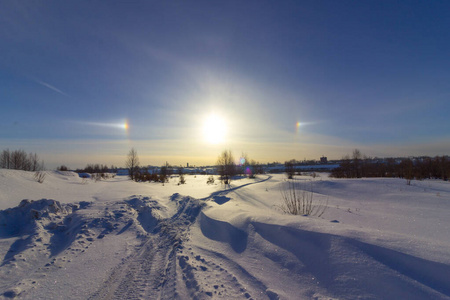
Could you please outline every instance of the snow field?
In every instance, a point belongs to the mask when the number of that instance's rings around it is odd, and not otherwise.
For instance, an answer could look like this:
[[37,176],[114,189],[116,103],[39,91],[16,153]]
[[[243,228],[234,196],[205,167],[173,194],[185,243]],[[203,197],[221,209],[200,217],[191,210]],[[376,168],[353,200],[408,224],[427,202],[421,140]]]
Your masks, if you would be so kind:
[[255,179],[233,180],[231,187],[225,188],[219,184],[206,185],[207,176],[186,176],[187,184],[178,186],[176,177],[165,185],[153,183],[136,183],[120,177],[97,182],[82,180],[70,172],[48,172],[43,184],[33,181],[33,173],[0,169],[0,259],[0,297],[31,299],[314,299],[450,299],[450,219],[450,187],[447,181],[413,181],[410,187],[401,179],[331,179],[324,173],[318,177],[298,176],[295,180],[302,182],[307,190],[312,192],[316,203],[327,201],[328,207],[322,217],[285,215],[279,209],[284,175],[262,175]]

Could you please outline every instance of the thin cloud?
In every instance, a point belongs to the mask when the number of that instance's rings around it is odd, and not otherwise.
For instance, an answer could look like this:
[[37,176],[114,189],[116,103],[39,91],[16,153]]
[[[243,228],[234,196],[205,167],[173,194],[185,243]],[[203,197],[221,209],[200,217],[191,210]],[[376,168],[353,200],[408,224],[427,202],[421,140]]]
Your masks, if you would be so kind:
[[57,88],[45,82],[38,80],[34,80],[41,85],[46,87],[65,96],[69,97],[69,95]]

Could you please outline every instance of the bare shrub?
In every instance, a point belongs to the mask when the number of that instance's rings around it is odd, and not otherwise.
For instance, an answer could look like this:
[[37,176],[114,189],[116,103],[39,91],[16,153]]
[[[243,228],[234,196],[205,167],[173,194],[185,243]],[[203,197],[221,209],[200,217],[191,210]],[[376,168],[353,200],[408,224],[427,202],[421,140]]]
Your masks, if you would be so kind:
[[157,173],[153,173],[151,174],[150,175],[150,181],[157,182],[159,182],[160,178],[159,180],[159,175]]
[[45,173],[41,171],[36,171],[38,172],[35,172],[34,176],[35,180],[39,183],[43,183],[45,179],[46,175]]
[[178,185],[185,184],[186,182],[186,180],[183,171],[184,173],[184,168],[180,166],[178,169],[179,178],[179,182]]
[[61,171],[68,171],[69,170],[67,166],[63,165],[60,166],[56,168],[58,169],[56,170]]
[[179,186],[181,184],[185,184],[186,182],[185,178],[183,174],[181,174],[179,178],[179,184],[178,182]]
[[293,180],[288,180],[281,185],[280,190],[282,196],[283,202],[279,207],[284,213],[296,215],[311,215],[321,217],[327,208],[328,206],[328,201],[315,204],[313,198],[313,193],[311,185],[309,190],[302,188],[301,183]]
[[215,180],[213,175],[210,175],[207,180],[207,184],[210,185],[210,184],[214,184]]
[[96,182],[100,181],[102,178],[102,177],[101,173],[95,173],[91,175],[91,179],[95,181]]
[[293,179],[293,178],[295,174],[295,160],[285,161],[285,169],[286,175],[288,178],[289,179]]

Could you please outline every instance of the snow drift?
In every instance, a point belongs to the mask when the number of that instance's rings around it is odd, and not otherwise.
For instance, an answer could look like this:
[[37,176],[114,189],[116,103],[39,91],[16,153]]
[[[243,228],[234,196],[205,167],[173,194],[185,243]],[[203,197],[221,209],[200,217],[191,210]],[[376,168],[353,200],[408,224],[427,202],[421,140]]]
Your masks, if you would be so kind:
[[187,185],[177,185],[176,178],[164,185],[153,183],[136,183],[122,177],[100,181],[83,180],[70,173],[48,172],[44,183],[36,183],[28,172],[0,170],[1,206],[0,219],[0,295],[5,298],[44,299],[280,299],[450,299],[450,219],[450,188],[448,182],[436,181],[413,182],[409,187],[400,179],[330,179],[326,175],[316,178],[302,176],[295,179],[306,182],[313,192],[314,199],[328,201],[328,206],[322,217],[285,215],[279,209],[284,177],[279,175],[233,181],[231,188],[206,184],[207,176],[186,176]]

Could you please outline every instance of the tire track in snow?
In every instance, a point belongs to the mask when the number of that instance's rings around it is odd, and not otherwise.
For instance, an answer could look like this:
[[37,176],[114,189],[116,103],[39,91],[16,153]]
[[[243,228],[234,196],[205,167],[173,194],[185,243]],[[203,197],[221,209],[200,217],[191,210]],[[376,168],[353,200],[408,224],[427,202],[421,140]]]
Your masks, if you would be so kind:
[[[213,199],[251,184],[255,184],[271,180],[271,175],[266,179],[211,194],[208,198],[198,200],[190,197],[183,197],[178,194],[172,195],[171,200],[177,202],[178,207],[176,212],[171,218],[155,220],[151,213],[151,209],[139,207],[139,217],[136,221],[141,224],[145,220],[151,219],[156,222],[155,227],[142,226],[145,230],[150,231],[148,236],[139,248],[112,271],[109,277],[102,285],[89,299],[209,299],[213,298],[230,299],[278,299],[277,295],[268,291],[267,287],[235,263],[217,253],[210,253],[195,246],[185,249],[184,245],[187,240],[190,226],[196,222],[205,201]],[[215,257],[224,262],[222,266],[214,262]]]
[[[177,201],[178,207],[177,211],[171,218],[160,220],[145,242],[140,247],[137,251],[126,259],[118,266],[114,270],[98,291],[91,296],[90,299],[172,299],[180,297],[179,293],[186,293],[182,286],[177,286],[176,255],[182,248],[182,243],[190,226],[194,223],[201,209],[202,205],[198,200],[188,197],[182,197],[177,194],[173,194],[172,200]],[[151,213],[151,209],[147,212]]]
[[[270,291],[266,285],[251,274],[238,263],[229,258],[224,254],[200,247],[194,246],[191,251],[183,256],[179,257],[181,267],[187,274],[192,273],[192,276],[199,282],[205,284],[197,288],[204,291],[204,294],[215,299],[267,299],[271,300],[279,299],[278,295],[274,292]],[[194,272],[189,271],[194,269]]]
[[229,188],[224,189],[226,190],[221,190],[214,192],[208,196],[204,198],[199,199],[199,200],[206,201],[213,201],[219,204],[223,204],[229,200],[230,199],[225,196],[231,192],[235,192],[248,186],[251,185],[259,184],[265,182],[270,182],[273,177],[272,175],[267,175],[267,178],[263,179],[258,179],[257,181]]
[[166,273],[167,266],[172,259],[175,249],[167,238],[152,237],[143,244],[138,252],[128,258],[114,270],[108,279],[97,293],[93,295],[90,299],[158,299],[164,287],[164,280],[169,274]]

